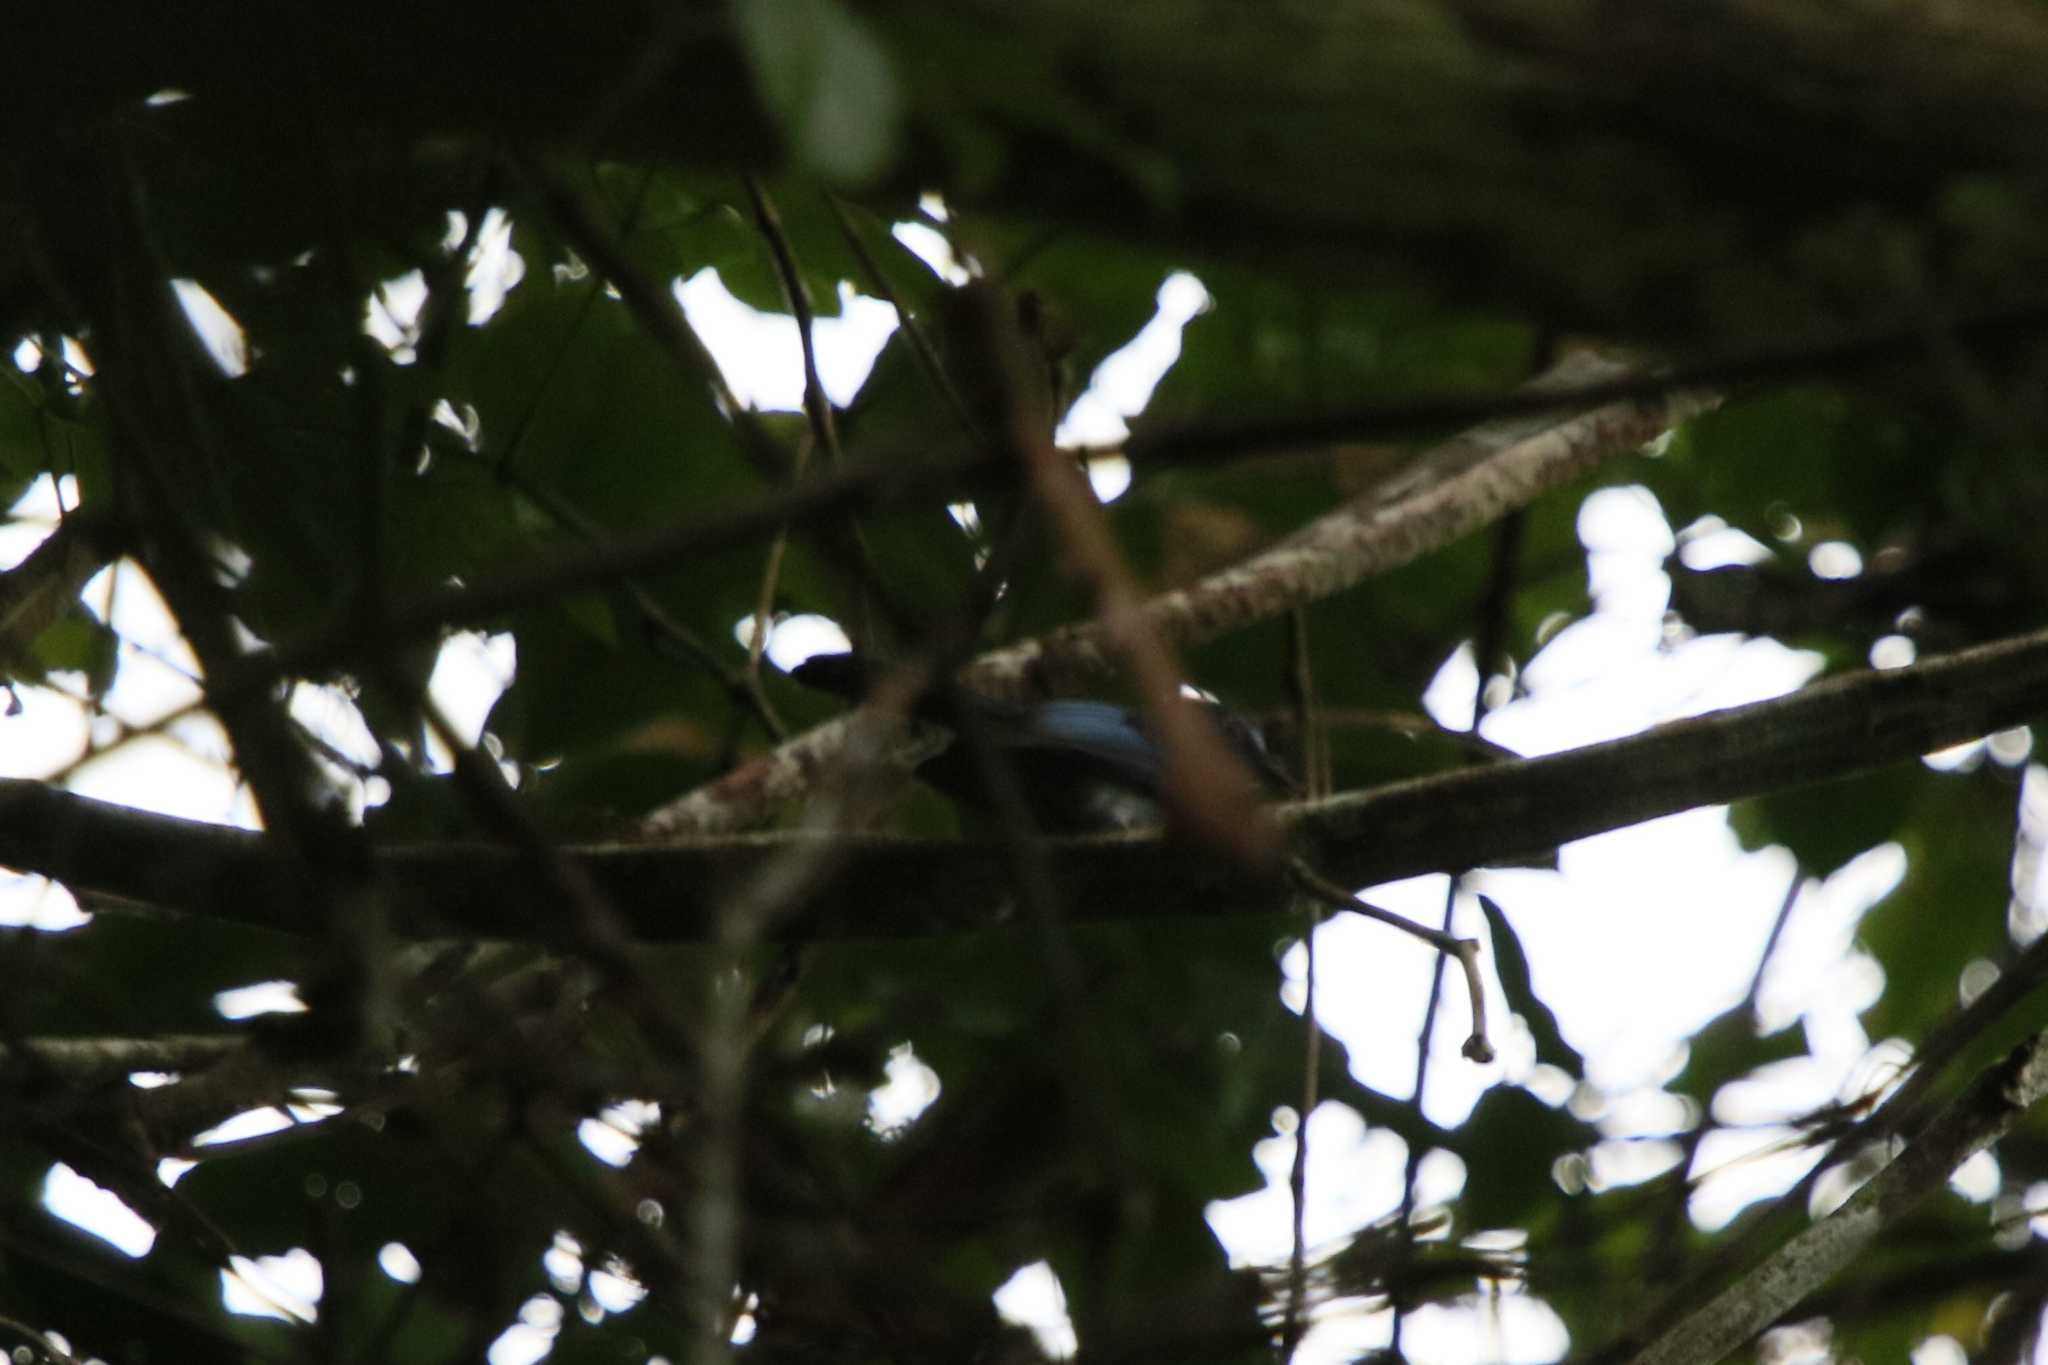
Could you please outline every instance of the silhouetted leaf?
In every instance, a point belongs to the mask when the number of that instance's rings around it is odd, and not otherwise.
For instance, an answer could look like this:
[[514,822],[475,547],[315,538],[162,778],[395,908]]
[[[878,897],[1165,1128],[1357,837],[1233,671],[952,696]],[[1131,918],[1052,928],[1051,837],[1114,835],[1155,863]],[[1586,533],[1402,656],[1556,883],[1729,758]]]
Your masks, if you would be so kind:
[[895,142],[901,101],[890,57],[856,16],[835,0],[797,0],[793,3],[746,0],[735,9],[739,32],[768,106],[776,113],[801,162],[831,179],[849,183],[870,179],[885,165]]
[[1530,977],[1528,963],[1509,919],[1492,899],[1482,894],[1478,899],[1488,923],[1495,967],[1510,1009],[1522,1017],[1534,1039],[1538,1061],[1560,1068],[1576,1079],[1584,1079],[1583,1056],[1564,1039],[1551,1009],[1536,995]]

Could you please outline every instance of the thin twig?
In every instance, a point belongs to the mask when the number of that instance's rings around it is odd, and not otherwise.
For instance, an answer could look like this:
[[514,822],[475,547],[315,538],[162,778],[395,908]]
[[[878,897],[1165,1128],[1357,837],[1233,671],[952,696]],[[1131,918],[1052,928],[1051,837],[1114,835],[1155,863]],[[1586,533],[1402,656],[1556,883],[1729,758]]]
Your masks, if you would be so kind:
[[861,266],[869,288],[893,308],[912,355],[934,391],[939,394],[966,439],[977,444],[983,441],[984,436],[941,362],[924,328],[923,321],[905,307],[859,233],[846,204],[837,196],[828,194],[827,198],[849,248]]
[[[1431,980],[1416,1044],[1417,1054],[1411,1095],[1408,1102],[1417,1116],[1422,1116],[1433,1049],[1434,1028],[1443,987],[1442,957],[1432,963]],[[1416,1196],[1421,1163],[1426,1153],[1418,1143],[1407,1148],[1403,1174],[1402,1197],[1398,1216],[1399,1264],[1405,1269],[1414,1257]],[[1491,1061],[1492,1054],[1483,1037],[1483,994],[1475,974],[1472,957],[1461,957],[1468,974],[1468,985],[1472,992],[1475,1034],[1467,1042],[1465,1055],[1479,1061]],[[1403,1358],[1402,1339],[1410,1306],[1406,1274],[1397,1277],[1393,1288],[1390,1350],[1397,1359]],[[1447,936],[1453,922],[1460,879],[1455,873],[1446,879],[1443,916],[1444,931]],[[1480,1042],[1479,1051],[1474,1051],[1473,1040]]]
[[[787,729],[758,683],[759,678],[729,666],[720,655],[691,628],[674,618],[638,577],[626,577],[618,583],[647,625],[716,677],[729,696],[752,712],[766,731],[779,742],[787,738]],[[530,479],[513,467],[508,458],[494,462],[498,476],[585,544],[598,547],[606,541],[602,529],[554,489]]]
[[[1469,732],[1476,736],[1486,710],[1487,688],[1492,661],[1504,652],[1510,611],[1519,564],[1523,522],[1522,509],[1517,505],[1497,524],[1491,568],[1473,645],[1476,672]],[[1417,1045],[1417,1060],[1410,1104],[1421,1117],[1432,1056],[1434,1025],[1444,982],[1441,956],[1432,965],[1431,983]],[[1405,1163],[1398,1231],[1401,1263],[1404,1267],[1413,1258],[1416,1189],[1425,1152],[1418,1146],[1410,1146]],[[1460,957],[1473,1003],[1475,1033],[1464,1048],[1464,1055],[1476,1061],[1491,1062],[1494,1053],[1484,1037],[1482,985],[1477,974],[1476,944]],[[1458,869],[1446,880],[1442,927],[1447,934],[1452,927],[1464,869]],[[1409,1304],[1405,1288],[1398,1289],[1393,1302],[1392,1348],[1398,1357]]]
[[1471,1003],[1472,1029],[1460,1051],[1468,1058],[1481,1064],[1492,1061],[1495,1054],[1488,1037],[1483,979],[1478,969],[1479,942],[1457,937],[1447,930],[1432,929],[1345,891],[1297,858],[1288,863],[1289,876],[1298,888],[1332,906],[1369,917],[1423,940],[1444,955],[1457,959],[1464,973]]
[[[1677,1279],[1680,1243],[1685,1229],[1690,1197],[1698,1182],[1689,1175],[1700,1145],[1713,1124],[1708,1108],[1702,1105],[1692,1126],[1677,1138],[1681,1155],[1673,1170],[1669,1197],[1653,1219],[1653,1244],[1647,1261],[1653,1268],[1652,1283],[1671,1283]],[[1805,870],[1796,863],[1744,996],[1731,1012],[1755,1012],[1765,977],[1803,887]]]
[[[778,214],[757,175],[749,174],[743,178],[759,229],[771,253],[784,295],[798,330],[804,378],[803,406],[811,428],[812,442],[797,447],[794,474],[800,478],[806,467],[813,446],[824,451],[833,468],[840,466],[842,454],[832,405],[824,390],[817,363],[814,303]],[[773,536],[763,567],[748,650],[747,677],[763,708],[768,704],[760,682],[760,666],[769,633],[773,602],[790,535],[785,525]]]
[[[591,310],[604,292],[604,278],[586,266],[584,270],[589,277],[574,312],[549,355],[545,370],[531,387],[527,399],[499,453],[499,474],[504,476],[518,456],[546,397],[567,361],[572,346]],[[632,201],[623,215],[621,233],[631,233],[642,209],[655,172],[650,168],[642,174]]]
[[589,958],[617,987],[642,1028],[672,1057],[688,1054],[693,1036],[668,1005],[668,993],[649,980],[633,954],[633,941],[628,922],[587,869],[550,841],[519,805],[495,759],[466,742],[436,703],[389,668],[376,680],[417,712],[453,757],[455,785],[491,833],[512,849],[527,868],[541,874],[532,891],[545,891],[553,913],[528,913],[541,937],[563,938]]
[[743,1225],[745,1076],[755,1034],[748,1023],[755,993],[745,989],[747,959],[775,924],[839,870],[845,832],[857,827],[876,803],[873,784],[918,695],[930,684],[930,668],[916,660],[885,677],[857,721],[855,738],[805,814],[807,826],[820,837],[768,861],[718,908],[712,978],[699,1024],[699,1139],[694,1156],[697,1191],[689,1212],[689,1246],[697,1328],[692,1358],[706,1365],[729,1360],[733,1286],[739,1281]]
[[[890,470],[866,464],[811,475],[783,489],[734,500],[712,511],[644,531],[629,532],[579,553],[558,554],[533,565],[509,569],[472,587],[436,590],[395,605],[382,624],[381,639],[395,644],[426,638],[447,627],[482,626],[514,610],[580,591],[610,586],[628,577],[671,571],[774,532],[782,525],[902,502],[918,495],[959,488],[969,475],[991,463],[986,456],[899,465]],[[280,677],[318,672],[347,663],[369,642],[355,623],[343,622],[296,637],[217,673],[209,693],[216,705],[263,689]]]
[[77,1358],[58,1344],[49,1336],[11,1317],[0,1316],[0,1328],[21,1336],[58,1365],[82,1365]]
[[[1242,456],[1257,451],[1313,446],[1498,419],[1558,412],[1571,407],[1631,402],[1698,389],[1721,389],[1849,374],[1924,356],[1930,337],[1923,318],[1898,327],[1819,338],[1634,372],[1551,390],[1525,388],[1510,394],[1414,396],[1307,415],[1251,420],[1202,420],[1135,435],[1124,450],[1135,466],[1148,461],[1178,462]],[[2048,327],[2048,302],[2037,298],[1953,320],[1944,332],[1948,341],[1971,346],[2025,341]]]
[[[1286,1303],[1279,1354],[1280,1365],[1290,1365],[1305,1329],[1307,1277],[1306,1195],[1309,1160],[1309,1119],[1319,1102],[1322,1030],[1317,1010],[1317,935],[1324,918],[1321,899],[1307,896],[1304,944],[1303,1059],[1302,1094],[1289,1186],[1292,1210]],[[1306,613],[1298,609],[1289,614],[1289,668],[1285,671],[1300,735],[1299,754],[1305,789],[1312,800],[1328,794],[1331,780],[1326,732],[1322,729],[1315,689]]]
[[537,186],[554,222],[596,271],[613,285],[644,331],[668,353],[681,371],[704,386],[736,434],[744,455],[769,477],[786,476],[793,462],[790,454],[753,411],[738,401],[712,354],[688,320],[674,294],[639,270],[614,232],[599,217],[588,197],[552,168],[535,158],[521,159],[521,170]]
[[1307,1187],[1310,1119],[1319,1102],[1319,1080],[1321,1029],[1317,1014],[1317,963],[1316,932],[1322,921],[1319,904],[1312,900],[1304,939],[1304,996],[1302,1013],[1304,1024],[1302,1098],[1295,1133],[1295,1148],[1289,1174],[1291,1221],[1286,1303],[1278,1358],[1282,1365],[1293,1361],[1306,1326],[1307,1256]]
[[832,405],[824,390],[817,362],[814,333],[815,319],[814,303],[778,214],[759,177],[750,173],[743,178],[758,227],[770,250],[785,297],[798,328],[804,377],[803,405],[816,442],[835,465],[840,459],[841,453]]

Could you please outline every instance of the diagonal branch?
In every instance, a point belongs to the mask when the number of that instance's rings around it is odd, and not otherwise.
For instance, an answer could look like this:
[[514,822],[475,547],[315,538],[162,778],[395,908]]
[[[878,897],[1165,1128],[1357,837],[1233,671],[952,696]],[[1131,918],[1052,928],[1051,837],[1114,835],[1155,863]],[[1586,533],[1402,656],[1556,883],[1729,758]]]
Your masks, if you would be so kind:
[[[1751,1221],[1746,1228],[1717,1247],[1659,1303],[1600,1352],[1597,1359],[1612,1361],[1640,1348],[1656,1334],[1668,1331],[1682,1315],[1725,1290],[1742,1268],[1753,1263],[1771,1241],[1781,1234],[1785,1214],[1803,1219],[1812,1195],[1824,1176],[1878,1145],[1924,1123],[1935,1108],[1932,1093],[1956,1058],[2004,1032],[2010,1015],[2048,983],[2048,938],[2041,938],[2003,966],[1996,982],[1917,1041],[1910,1072],[1881,1102],[1852,1124],[1844,1118],[1814,1126],[1808,1141],[1826,1145],[1826,1153],[1795,1185],[1776,1200],[1770,1217]],[[1683,1218],[1683,1197],[1690,1186],[1681,1186],[1674,1217]],[[1760,980],[1771,951],[1768,944],[1755,980]],[[1695,1144],[1704,1126],[1694,1130],[1690,1140]],[[1772,939],[1786,918],[1782,911]]]
[[[2048,630],[1890,671],[1858,673],[1819,682],[1783,698],[1720,711],[1564,753],[1435,775],[1275,810],[1282,833],[1314,839],[1324,873],[1347,886],[1369,885],[1426,872],[1497,864],[1621,826],[1703,805],[1854,776],[2016,724],[2040,712],[2048,692]],[[731,889],[769,857],[826,837],[834,840],[843,875],[775,926],[774,936],[791,939],[928,935],[983,929],[1002,922],[1015,888],[1000,844],[940,839],[809,834],[802,831],[691,839],[668,845],[587,845],[563,850],[620,911],[630,934],[652,940],[710,940]],[[0,864],[46,875],[72,888],[217,918],[295,931],[311,930],[289,862],[260,834],[134,811],[22,780],[0,780]],[[1081,918],[1128,919],[1278,911],[1287,903],[1283,879],[1233,866],[1160,832],[1058,840],[1050,863],[1060,891]],[[533,879],[522,857],[486,844],[433,842],[378,850],[373,871],[390,898],[393,931],[409,936],[515,937],[530,932]]]
[[[1397,480],[1371,490],[1239,565],[1146,602],[1138,610],[1138,624],[1175,647],[1198,643],[1328,596],[1443,547],[1591,471],[1607,459],[1634,451],[1718,400],[1693,391],[1662,391],[1653,397],[1617,401],[1564,418],[1527,416],[1474,428],[1427,452]],[[756,826],[779,805],[801,794],[844,741],[838,721],[793,738],[741,769],[657,811],[644,822],[643,832],[655,838]],[[1108,675],[1115,661],[1110,628],[1099,618],[991,652],[962,671],[965,684],[994,696],[1056,693]],[[1598,387],[1619,371],[1614,364],[1577,356],[1527,388],[1542,395]]]
[[[1248,453],[1310,447],[1357,438],[1362,431],[1405,431],[1557,412],[1541,380],[1504,395],[1418,395],[1348,408],[1256,418],[1200,418],[1134,435],[1124,450],[1136,468],[1238,457]],[[1904,324],[1797,338],[1643,370],[1611,368],[1569,385],[1577,407],[1612,405],[1685,391],[1743,390],[1762,385],[1865,376],[1884,367],[1924,359],[1930,347],[1930,329],[1925,319]],[[1944,322],[1938,335],[1955,345],[1993,350],[2024,343],[2048,328],[2048,299],[2024,296]]]
[[[1506,418],[1467,431],[1431,449],[1398,474],[1243,562],[1145,604],[1144,621],[1175,645],[1198,643],[1325,598],[1447,546],[1589,472],[1611,457],[1627,454],[1718,403],[1718,397],[1696,390],[1665,390],[1648,399],[1620,399],[1566,416]],[[1101,621],[1087,621],[982,656],[963,675],[969,686],[996,694],[1057,692],[1108,676],[1112,665],[1108,635]],[[1523,390],[1533,396],[1592,390],[1634,372],[1629,367],[1585,354],[1569,357]]]
[[137,1071],[181,1071],[206,1067],[248,1046],[247,1035],[227,1033],[136,1037],[27,1037],[0,1045],[0,1074],[27,1074],[39,1082],[80,1089],[120,1081]]
[[1010,297],[983,286],[960,290],[961,310],[972,318],[983,383],[1000,394],[1000,438],[1009,456],[1026,471],[1034,498],[1063,549],[1065,566],[1087,587],[1096,609],[1092,634],[1121,661],[1135,683],[1163,757],[1162,794],[1176,821],[1200,841],[1227,848],[1246,862],[1272,861],[1279,850],[1271,829],[1257,816],[1255,782],[1241,761],[1232,756],[1218,734],[1179,693],[1183,675],[1173,649],[1150,616],[1137,581],[1115,543],[1106,516],[1074,461],[1052,444],[1048,404],[1033,401],[1028,345],[1018,332]]
[[[995,452],[952,449],[902,452],[806,476],[783,488],[734,500],[668,524],[616,536],[606,543],[501,570],[468,586],[443,588],[392,605],[374,631],[349,619],[295,636],[214,675],[207,694],[217,707],[241,700],[284,678],[322,675],[350,664],[364,650],[431,638],[446,628],[482,625],[518,609],[644,574],[675,572],[720,551],[768,537],[787,526],[965,492],[999,465]],[[1591,469],[1608,456],[1630,452],[1710,402],[1651,375],[1649,397],[1540,425],[1555,437],[1514,440],[1532,409],[1555,413],[1583,406],[1577,386],[1537,390],[1526,386],[1501,397],[1498,406],[1520,420],[1475,428],[1449,445],[1491,448],[1513,442],[1485,462],[1508,475],[1496,485],[1477,467],[1466,472],[1481,504],[1532,498]],[[768,807],[807,788],[803,771],[844,743],[834,729],[808,734],[779,749],[768,776],[708,787],[700,800],[657,822],[654,833],[706,832],[757,823]],[[1337,585],[1404,563],[1455,538],[1446,521],[1412,544],[1386,543],[1375,561]],[[1386,539],[1408,513],[1393,505],[1375,514],[1372,541]],[[1354,439],[1392,430],[1366,414],[1355,414]],[[1476,509],[1466,515],[1473,526],[1500,512]],[[739,793],[761,790],[757,804],[734,804]],[[1360,547],[1337,543],[1329,551],[1339,555],[1363,553]],[[1640,415],[1636,421],[1613,421],[1624,406]],[[1586,385],[1585,393],[1606,394],[1613,382]],[[1508,471],[1526,462],[1536,466],[1515,478]],[[1199,630],[1174,639],[1209,638]]]
[[1712,1365],[1763,1330],[1853,1261],[1885,1228],[1942,1185],[1962,1162],[2004,1134],[2029,1109],[2048,1094],[2048,1031],[2019,1046],[2005,1060],[1983,1072],[1970,1087],[1839,1208],[1787,1242],[1743,1278],[1638,1355],[1632,1365]]

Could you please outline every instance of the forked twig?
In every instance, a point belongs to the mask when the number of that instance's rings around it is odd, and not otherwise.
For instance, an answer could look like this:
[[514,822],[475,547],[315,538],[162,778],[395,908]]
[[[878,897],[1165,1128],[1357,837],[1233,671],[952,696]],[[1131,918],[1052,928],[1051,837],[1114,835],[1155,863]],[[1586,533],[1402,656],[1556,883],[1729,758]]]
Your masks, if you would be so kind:
[[1302,891],[1334,907],[1362,914],[1422,939],[1441,952],[1456,958],[1464,971],[1472,1008],[1472,1031],[1461,1048],[1462,1055],[1480,1064],[1491,1062],[1496,1055],[1487,1035],[1484,986],[1478,970],[1479,943],[1424,926],[1396,913],[1366,901],[1325,878],[1297,857],[1289,861],[1288,870],[1293,883]]

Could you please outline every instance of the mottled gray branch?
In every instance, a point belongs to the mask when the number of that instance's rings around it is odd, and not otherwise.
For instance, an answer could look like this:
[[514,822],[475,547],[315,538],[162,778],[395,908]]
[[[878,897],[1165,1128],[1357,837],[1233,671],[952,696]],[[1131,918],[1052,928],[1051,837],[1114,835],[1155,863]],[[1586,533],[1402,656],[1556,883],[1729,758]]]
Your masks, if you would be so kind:
[[[1609,458],[1633,451],[1717,401],[1697,391],[1679,391],[1617,401],[1567,416],[1530,416],[1484,423],[1426,452],[1393,480],[1376,486],[1249,559],[1189,586],[1149,600],[1140,610],[1145,625],[1178,647],[1199,643],[1327,597],[1445,546],[1587,473]],[[835,720],[798,736],[733,773],[656,811],[642,825],[649,838],[712,833],[756,826],[774,810],[803,794],[845,743],[843,725]],[[1100,618],[987,653],[961,672],[966,685],[993,696],[1045,695],[1101,680],[1114,668],[1109,636]],[[1614,362],[1578,355],[1527,387],[1537,392],[1608,382],[1629,371]]]
[[1787,1242],[1752,1271],[1635,1357],[1631,1365],[1713,1365],[1756,1335],[1850,1264],[1885,1228],[1941,1186],[1962,1162],[2000,1137],[2048,1092],[2048,1031],[2034,1037],[1986,1072],[1839,1208]]
[[[1454,543],[1550,491],[1579,479],[1613,456],[1628,454],[1720,401],[1699,391],[1680,390],[1606,404],[1584,412],[1496,421],[1472,429],[1428,451],[1395,476],[1231,568],[1150,600],[1142,611],[1147,624],[1175,645],[1197,644],[1325,598]],[[1115,667],[1102,621],[1090,619],[984,655],[962,672],[967,686],[996,695],[1044,695],[1101,680]],[[1527,388],[1536,393],[1615,380],[1632,373],[1627,365],[1584,354],[1569,357]]]

